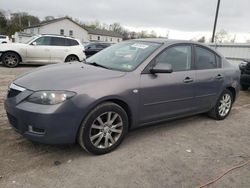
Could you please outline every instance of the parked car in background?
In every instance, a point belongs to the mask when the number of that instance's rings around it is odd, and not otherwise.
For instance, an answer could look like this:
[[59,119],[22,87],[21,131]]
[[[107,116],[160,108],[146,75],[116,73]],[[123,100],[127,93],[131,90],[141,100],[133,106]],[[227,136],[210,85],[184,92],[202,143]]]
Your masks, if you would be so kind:
[[17,67],[20,63],[39,64],[44,64],[64,62],[77,61],[82,61],[86,59],[84,52],[84,48],[82,44],[76,39],[69,37],[60,36],[54,35],[39,35],[41,36],[36,36],[26,43],[27,44],[18,43],[0,44],[0,58],[3,64],[8,67]]
[[112,43],[102,42],[90,42],[92,43],[87,43],[89,44],[85,45],[85,51],[86,57],[89,57],[106,48],[112,45]]
[[248,89],[250,86],[250,60],[244,60],[244,62],[242,62],[239,66],[239,67],[241,71],[241,77],[240,81],[242,90],[248,90]]
[[8,36],[4,35],[0,35],[0,44],[9,43],[10,41]]
[[103,154],[114,150],[123,140],[128,130],[149,124],[183,117],[201,113],[206,113],[211,117],[217,120],[223,120],[228,116],[239,91],[240,85],[240,72],[238,68],[233,66],[223,57],[215,51],[204,45],[187,41],[156,39],[139,39],[118,43],[102,51],[87,59],[85,63],[76,63],[43,67],[22,76],[13,81],[9,87],[8,93],[4,104],[10,124],[21,134],[34,141],[53,144],[61,144],[78,142],[86,151],[96,154]]

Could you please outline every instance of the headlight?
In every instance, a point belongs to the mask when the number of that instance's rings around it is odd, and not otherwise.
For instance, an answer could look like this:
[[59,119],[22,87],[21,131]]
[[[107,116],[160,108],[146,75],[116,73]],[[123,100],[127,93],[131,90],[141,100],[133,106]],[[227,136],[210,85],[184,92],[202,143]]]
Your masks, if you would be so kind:
[[67,91],[37,91],[28,97],[27,100],[29,102],[40,104],[47,105],[52,105],[57,104],[63,102],[68,99],[72,97],[76,94],[75,92]]

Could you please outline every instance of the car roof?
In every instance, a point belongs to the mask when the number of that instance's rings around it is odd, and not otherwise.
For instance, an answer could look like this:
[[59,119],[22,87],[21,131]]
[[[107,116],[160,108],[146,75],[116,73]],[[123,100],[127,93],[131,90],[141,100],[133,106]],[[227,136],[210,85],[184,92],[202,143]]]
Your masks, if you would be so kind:
[[76,40],[75,38],[68,36],[61,35],[53,34],[42,34],[37,36],[40,36],[38,37],[43,36],[55,37],[66,38]]
[[144,38],[142,39],[133,39],[134,41],[149,42],[158,43],[165,44],[169,43],[167,44],[172,43],[187,43],[194,44],[198,44],[202,45],[201,43],[193,42],[195,41],[185,40],[174,39],[160,38]]

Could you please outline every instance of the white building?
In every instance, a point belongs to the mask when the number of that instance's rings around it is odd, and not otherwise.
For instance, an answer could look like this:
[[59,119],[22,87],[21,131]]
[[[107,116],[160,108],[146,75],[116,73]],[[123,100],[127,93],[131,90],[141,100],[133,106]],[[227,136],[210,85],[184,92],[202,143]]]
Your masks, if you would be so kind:
[[15,33],[14,38],[15,42],[24,42],[27,40],[26,36],[29,36],[41,34],[51,34],[68,36],[73,37],[80,40],[82,42],[96,41],[100,41],[104,42],[105,41],[115,43],[122,41],[122,36],[117,33],[111,31],[105,30],[98,30],[82,26],[68,17],[61,17],[63,18],[59,18],[47,21],[41,22],[41,23],[37,25],[33,25],[26,28],[21,32],[19,32]]
[[104,42],[117,43],[122,41],[122,35],[121,35],[118,33],[111,31],[98,29],[94,29],[89,27],[84,27],[88,32],[89,36],[89,40],[92,41],[100,41]]
[[215,49],[221,53],[225,58],[235,65],[237,65],[242,62],[242,60],[246,59],[250,59],[250,44],[248,43],[222,43],[218,44],[214,43],[215,44],[209,44],[209,46]]

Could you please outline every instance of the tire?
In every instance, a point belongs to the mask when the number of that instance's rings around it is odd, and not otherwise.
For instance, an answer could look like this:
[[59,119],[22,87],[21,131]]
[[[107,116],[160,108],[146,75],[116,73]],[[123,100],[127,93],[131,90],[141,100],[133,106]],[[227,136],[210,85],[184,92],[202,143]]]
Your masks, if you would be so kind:
[[70,62],[79,61],[79,58],[77,56],[73,55],[69,55],[65,60],[65,62]]
[[[229,114],[231,110],[233,102],[233,97],[232,92],[227,89],[223,91],[216,103],[214,107],[208,112],[208,116],[214,119],[218,120],[222,120],[226,118]],[[222,110],[225,109],[224,111]]]
[[245,91],[248,90],[249,86],[245,85],[241,85],[241,90]]
[[18,54],[14,52],[5,52],[2,56],[2,62],[4,66],[11,68],[13,68],[19,65],[20,62],[20,58]]
[[110,102],[105,102],[107,103],[100,104],[89,113],[81,125],[79,129],[78,136],[78,142],[82,148],[89,152],[93,154],[99,155],[104,154],[110,152],[119,146],[122,141],[127,133],[128,129],[128,125],[129,123],[127,114],[124,109],[120,106],[114,103]]

